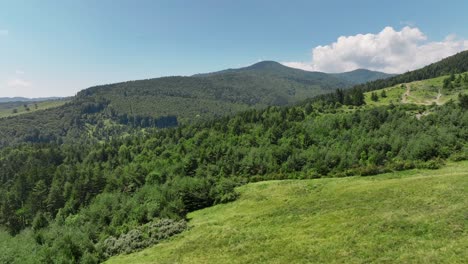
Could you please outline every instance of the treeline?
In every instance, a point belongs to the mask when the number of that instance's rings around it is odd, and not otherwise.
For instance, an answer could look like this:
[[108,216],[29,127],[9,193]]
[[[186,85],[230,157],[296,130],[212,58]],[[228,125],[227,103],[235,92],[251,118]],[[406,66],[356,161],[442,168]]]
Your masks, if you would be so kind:
[[456,160],[468,158],[468,113],[458,101],[441,107],[430,106],[431,114],[418,120],[413,115],[429,109],[408,105],[383,107],[365,110],[321,100],[294,107],[270,107],[264,110],[251,110],[234,116],[200,124],[135,134],[121,138],[113,138],[98,144],[79,142],[63,144],[24,144],[19,147],[2,149],[0,156],[0,223],[13,235],[34,240],[38,251],[36,260],[52,263],[58,259],[70,259],[72,263],[91,263],[100,261],[111,255],[147,245],[143,229],[160,219],[174,219],[174,233],[180,232],[183,225],[178,225],[178,220],[183,220],[187,212],[235,199],[237,195],[233,188],[246,182],[273,179],[335,177],[354,175],[367,175],[416,167],[437,168],[448,158]]

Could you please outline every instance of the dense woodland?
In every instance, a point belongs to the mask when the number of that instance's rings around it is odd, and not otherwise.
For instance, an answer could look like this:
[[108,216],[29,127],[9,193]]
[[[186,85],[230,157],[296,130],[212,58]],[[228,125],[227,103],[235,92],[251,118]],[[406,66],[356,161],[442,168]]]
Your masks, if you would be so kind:
[[[110,124],[102,117],[111,116],[108,99],[80,100],[49,112],[57,116],[54,127],[26,115],[32,134],[13,136],[30,138],[0,149],[0,226],[0,262],[43,263],[96,263],[116,254],[131,252],[156,243],[186,229],[186,216],[188,212],[220,203],[228,202],[238,198],[234,187],[250,182],[274,179],[297,179],[327,177],[363,176],[414,168],[439,168],[447,160],[468,160],[468,107],[466,95],[460,95],[458,99],[441,106],[391,105],[372,108],[359,107],[364,103],[363,90],[379,88],[384,81],[377,81],[349,90],[338,90],[326,96],[320,96],[294,106],[271,106],[264,109],[253,109],[230,116],[163,129],[126,126],[117,122]],[[461,72],[467,60],[457,60],[452,58],[406,75],[407,81],[419,78],[421,72],[431,72],[430,78],[450,70]],[[414,115],[425,111],[432,113],[417,119]],[[20,132],[2,127],[2,131]],[[466,52],[456,56],[466,57]],[[174,122],[170,117],[165,122]]]

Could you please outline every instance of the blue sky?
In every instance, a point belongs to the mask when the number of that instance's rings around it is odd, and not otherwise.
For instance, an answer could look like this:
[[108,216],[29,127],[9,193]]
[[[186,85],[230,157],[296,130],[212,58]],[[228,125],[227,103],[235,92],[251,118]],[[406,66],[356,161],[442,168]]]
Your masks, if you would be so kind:
[[[276,60],[291,66],[308,70],[339,71],[360,67],[391,71],[405,71],[466,48],[468,36],[468,1],[383,1],[244,1],[202,0],[198,1],[90,0],[28,0],[0,0],[0,96],[22,96],[33,97],[74,95],[77,91],[94,85],[136,79],[173,75],[187,75],[249,65],[261,60]],[[362,47],[357,58],[336,54],[354,54],[356,45]],[[422,60],[408,59],[407,54],[418,54],[428,59]],[[394,59],[388,60],[377,54],[383,54]],[[371,34],[366,37],[357,34]]]

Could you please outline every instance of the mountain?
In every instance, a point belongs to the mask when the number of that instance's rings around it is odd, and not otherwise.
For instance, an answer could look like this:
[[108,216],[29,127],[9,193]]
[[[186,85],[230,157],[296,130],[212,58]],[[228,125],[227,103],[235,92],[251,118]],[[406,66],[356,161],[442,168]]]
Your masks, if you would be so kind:
[[124,120],[132,116],[158,118],[166,116],[175,116],[180,123],[189,123],[197,120],[228,115],[252,108],[264,108],[268,106],[279,106],[290,105],[306,99],[338,89],[346,89],[357,83],[364,82],[377,78],[388,76],[383,73],[361,70],[339,75],[335,75],[319,72],[312,72],[291,68],[273,61],[263,61],[244,68],[234,69],[229,69],[217,72],[201,74],[185,77],[177,76],[126,82],[92,87],[77,94],[81,99],[92,98],[106,98],[109,102],[109,108],[115,115]]
[[229,73],[259,73],[271,75],[282,78],[319,83],[326,86],[332,83],[343,83],[347,85],[352,85],[364,83],[379,79],[383,79],[396,75],[376,71],[372,71],[364,69],[358,69],[353,71],[341,73],[329,73],[306,71],[294,68],[291,68],[274,61],[263,61],[247,67],[236,69],[231,69],[210,73],[193,75],[196,76],[211,76]]
[[[250,109],[259,109],[271,106],[281,106],[290,105],[314,97],[320,100],[319,95],[327,96],[333,101],[335,97],[327,95],[336,90],[349,88],[351,79],[356,80],[364,76],[377,76],[361,70],[341,75],[346,81],[330,74],[304,71],[287,67],[276,62],[264,61],[247,67],[185,77],[175,76],[97,86],[83,90],[68,103],[59,107],[6,118],[0,118],[0,147],[23,142],[41,142],[60,141],[66,138],[72,140],[78,137],[109,138],[134,128],[155,127],[168,127],[196,122],[222,116],[227,116]],[[468,70],[468,52],[462,52],[455,55],[417,70],[400,75],[356,85],[350,92],[358,91],[350,97],[359,104],[365,98],[358,98],[362,91],[369,91],[383,88],[406,82],[437,77],[453,72],[464,72]]]
[[110,107],[119,115],[133,115],[150,116],[154,118],[162,116],[176,116],[182,122],[188,122],[201,118],[210,118],[216,116],[222,116],[251,108],[261,108],[274,105],[278,106],[292,104],[317,95],[327,93],[339,88],[343,89],[351,86],[351,83],[324,73],[317,73],[304,71],[287,67],[275,62],[265,61],[241,69],[229,69],[223,71],[186,77],[177,76],[127,82],[93,87],[80,92],[77,96],[82,98],[97,97],[103,97],[110,100]]
[[48,101],[62,99],[62,97],[53,97],[35,98],[16,97],[0,97],[0,103],[9,102],[33,102]]
[[127,130],[131,127],[168,127],[196,122],[233,114],[250,109],[261,109],[270,106],[282,106],[294,104],[308,98],[332,92],[336,89],[345,89],[351,87],[351,83],[324,73],[309,72],[287,67],[275,62],[265,61],[243,68],[185,77],[180,76],[166,77],[96,86],[81,91],[65,105],[51,109],[0,119],[0,146],[26,141],[41,142],[54,141],[64,137],[77,137],[85,134],[100,138],[114,135],[116,131]]
[[368,70],[366,69],[357,69],[349,72],[330,74],[333,76],[351,83],[355,84],[359,84],[368,82],[380,79],[385,79],[397,75],[395,74],[389,74],[381,72]]

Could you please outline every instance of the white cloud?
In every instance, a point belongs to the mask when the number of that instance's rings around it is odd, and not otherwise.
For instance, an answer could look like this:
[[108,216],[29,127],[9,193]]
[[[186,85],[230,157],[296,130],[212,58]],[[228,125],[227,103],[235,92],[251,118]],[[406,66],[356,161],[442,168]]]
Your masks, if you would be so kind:
[[32,84],[29,82],[20,78],[17,78],[10,80],[7,82],[7,86],[11,88],[26,88],[31,87]]
[[4,29],[0,29],[0,36],[7,36],[9,33],[9,31]]
[[391,27],[387,27],[377,34],[360,34],[352,36],[341,36],[334,42],[328,45],[315,47],[312,51],[312,62],[284,62],[283,64],[287,66],[312,71],[335,72],[349,71],[360,68],[363,68],[391,73],[401,73],[410,70],[416,69],[437,61],[461,51],[468,50],[468,40],[460,40],[454,35],[449,35],[442,41],[436,42],[427,40],[427,36],[417,28],[406,26],[400,31],[396,31]]

